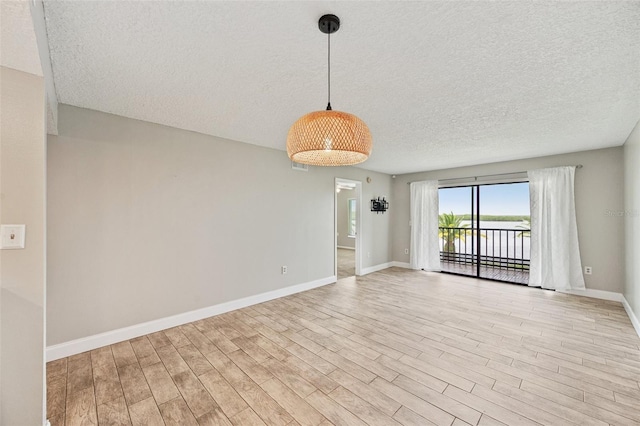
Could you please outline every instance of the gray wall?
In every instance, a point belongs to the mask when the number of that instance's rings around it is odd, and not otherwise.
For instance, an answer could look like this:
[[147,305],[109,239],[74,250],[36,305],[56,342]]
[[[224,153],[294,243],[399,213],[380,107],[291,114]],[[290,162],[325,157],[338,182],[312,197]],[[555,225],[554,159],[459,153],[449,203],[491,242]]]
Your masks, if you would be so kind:
[[[355,238],[348,237],[348,199],[355,198],[355,190],[347,190],[343,189],[340,193],[337,193],[337,230],[338,234],[337,239],[337,245],[341,247],[346,247],[355,248]],[[368,200],[362,199],[364,214],[368,214],[367,210],[364,206],[368,206]]]
[[45,278],[45,122],[44,78],[0,66],[1,95],[0,103],[0,222],[4,224],[26,224],[26,249],[0,251],[0,344],[0,398],[1,404],[0,425],[42,425],[44,421],[44,320]]
[[612,148],[521,160],[403,175],[397,177],[393,183],[394,209],[392,217],[392,256],[394,261],[409,262],[409,255],[404,254],[404,249],[409,247],[410,236],[409,217],[409,186],[406,182],[423,180],[455,178],[515,172],[557,166],[582,164],[584,167],[576,172],[575,191],[578,229],[582,262],[583,266],[593,266],[593,275],[585,275],[586,287],[590,289],[596,289],[622,293],[624,286],[624,217],[613,214],[624,210],[623,193],[623,147]]
[[[311,168],[308,173],[292,171],[285,153],[277,151],[79,108],[60,106],[60,136],[49,136],[48,173],[49,264],[47,345],[51,345],[333,275],[333,198],[335,176],[363,181],[363,268],[392,261],[409,262],[403,248],[409,248],[409,208],[408,181],[483,175],[581,163],[585,167],[576,173],[576,199],[583,265],[593,266],[593,275],[585,277],[588,288],[622,292],[624,284],[624,217],[607,213],[623,211],[623,148],[616,148],[399,176],[394,181],[387,175],[354,168]],[[377,215],[368,211],[368,199],[385,195],[392,205],[385,215]],[[288,265],[288,275],[280,275],[281,265]]]
[[[59,136],[48,136],[48,244],[47,346],[297,284],[334,276],[334,178],[338,177],[363,181],[363,201],[377,194],[390,192],[390,176],[351,167],[329,168],[311,167],[308,172],[293,171],[285,152],[231,141],[85,109],[61,105],[59,111]],[[363,268],[390,261],[389,244],[390,217],[363,212]],[[281,275],[281,265],[288,265],[288,275]]]
[[624,145],[625,194],[625,214],[626,228],[625,232],[626,242],[626,279],[624,291],[624,295],[636,317],[640,319],[640,222],[640,120]]

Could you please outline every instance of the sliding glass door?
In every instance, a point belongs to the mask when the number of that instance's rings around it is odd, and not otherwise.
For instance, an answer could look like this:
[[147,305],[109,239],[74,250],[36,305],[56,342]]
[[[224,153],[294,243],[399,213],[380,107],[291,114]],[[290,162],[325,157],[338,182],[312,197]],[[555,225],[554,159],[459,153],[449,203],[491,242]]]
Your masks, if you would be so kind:
[[478,248],[477,241],[478,237],[477,228],[477,219],[476,187],[470,186],[465,187],[443,188],[439,190],[439,238],[441,267],[443,271],[464,275],[477,276],[477,258]]
[[445,272],[495,280],[527,284],[530,257],[529,204],[528,183],[518,183],[483,185],[475,185],[451,188],[443,188],[439,189],[440,207],[439,231],[441,270]]

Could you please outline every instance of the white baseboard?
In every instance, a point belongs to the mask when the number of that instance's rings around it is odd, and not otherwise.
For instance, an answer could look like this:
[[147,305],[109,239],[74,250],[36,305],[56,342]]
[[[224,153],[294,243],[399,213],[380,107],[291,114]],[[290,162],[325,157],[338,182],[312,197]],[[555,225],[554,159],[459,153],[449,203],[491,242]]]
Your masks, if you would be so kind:
[[562,293],[576,295],[618,302],[622,303],[623,306],[637,334],[640,338],[640,322],[627,301],[623,294],[614,292],[591,289],[586,289],[584,290],[576,290],[556,291]]
[[325,278],[259,294],[184,313],[98,334],[46,347],[46,358],[47,362],[130,339],[195,321],[271,300],[312,289],[336,282],[336,275]]
[[[408,269],[413,269],[410,264],[411,263],[405,262],[393,261],[389,263],[391,264],[391,266],[403,268]],[[441,269],[422,269],[423,271],[430,272],[441,272]]]
[[355,250],[355,247],[342,246],[338,245],[337,248],[351,250]]
[[631,308],[631,307],[625,297],[623,295],[622,299],[622,303],[626,311],[635,330],[639,337],[640,337],[640,322],[638,318]]
[[618,302],[622,302],[623,296],[621,293],[591,289],[587,289],[583,290],[556,290],[557,292],[562,293],[575,295],[593,298],[605,300]]
[[386,269],[392,266],[390,261],[385,263],[376,265],[370,267],[364,268],[361,269],[361,275],[365,275],[385,269]]

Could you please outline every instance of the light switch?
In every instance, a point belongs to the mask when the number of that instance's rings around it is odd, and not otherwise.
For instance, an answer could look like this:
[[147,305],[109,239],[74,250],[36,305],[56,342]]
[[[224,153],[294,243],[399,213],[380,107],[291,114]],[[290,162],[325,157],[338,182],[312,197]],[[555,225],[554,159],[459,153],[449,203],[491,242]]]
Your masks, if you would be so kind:
[[0,225],[0,242],[1,244],[0,249],[25,249],[25,237],[26,225]]

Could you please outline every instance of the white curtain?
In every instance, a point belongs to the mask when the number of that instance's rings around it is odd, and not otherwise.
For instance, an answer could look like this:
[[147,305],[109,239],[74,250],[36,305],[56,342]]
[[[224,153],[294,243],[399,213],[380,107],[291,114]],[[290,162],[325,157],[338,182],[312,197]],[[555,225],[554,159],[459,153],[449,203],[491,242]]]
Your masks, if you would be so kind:
[[575,209],[574,190],[575,167],[559,167],[555,168],[528,171],[530,191],[531,217],[531,261],[529,285],[558,290],[585,289],[580,256]]
[[411,233],[410,256],[410,265],[412,269],[423,269],[427,271],[440,271],[440,267],[438,233],[438,213],[439,209],[438,190],[438,180],[430,181],[414,182],[410,184]]

